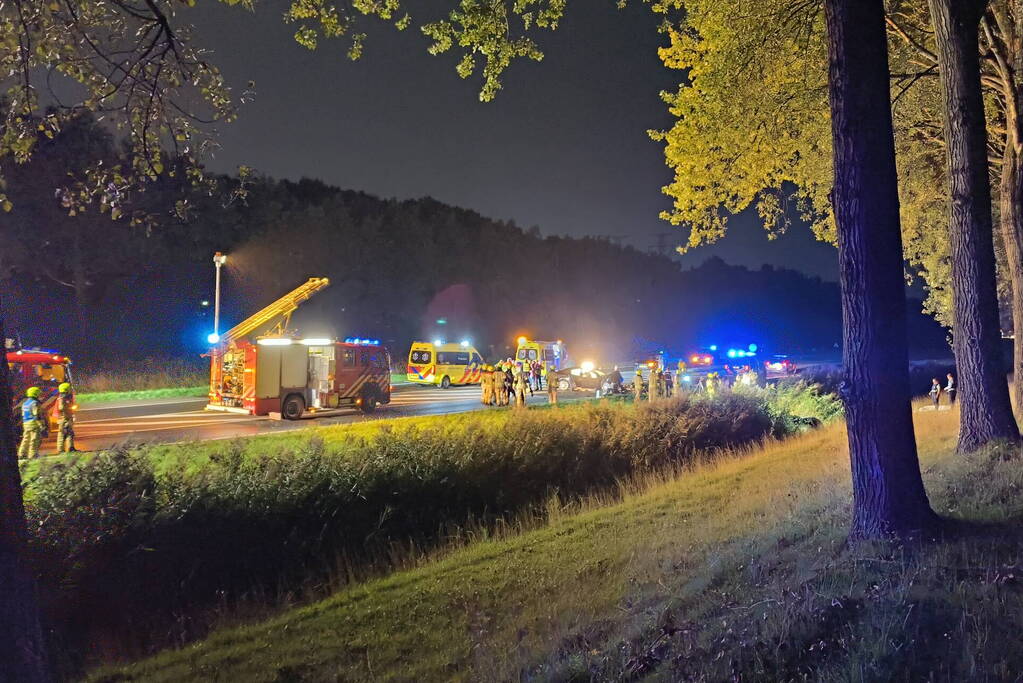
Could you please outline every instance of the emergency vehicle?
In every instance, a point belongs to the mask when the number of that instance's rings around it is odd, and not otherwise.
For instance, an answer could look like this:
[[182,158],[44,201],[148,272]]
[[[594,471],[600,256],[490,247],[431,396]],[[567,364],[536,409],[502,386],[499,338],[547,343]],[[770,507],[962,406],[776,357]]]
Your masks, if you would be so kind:
[[328,278],[311,278],[304,284],[228,331],[211,351],[211,377],[208,409],[259,415],[270,415],[292,420],[341,408],[359,408],[366,413],[374,412],[378,405],[390,403],[390,361],[387,351],[378,340],[354,337],[339,341],[322,338],[300,338],[289,328],[290,316],[302,302],[330,284]]
[[415,341],[410,348],[407,367],[407,380],[413,383],[437,385],[445,389],[453,385],[480,384],[482,376],[483,359],[477,350],[467,342],[459,343],[434,343]]
[[568,366],[568,356],[566,347],[562,341],[550,341],[530,340],[525,337],[519,337],[516,355],[516,360],[531,364],[534,361],[539,360],[549,372],[551,370],[558,371]]
[[[59,419],[56,409],[58,386],[64,382],[72,383],[70,358],[56,351],[37,348],[17,348],[13,340],[6,340],[5,345],[13,407],[16,413],[25,397],[25,391],[32,386],[38,386],[42,392],[40,402],[42,410],[49,418],[47,427],[55,430]],[[14,424],[20,429],[21,420],[17,419]]]

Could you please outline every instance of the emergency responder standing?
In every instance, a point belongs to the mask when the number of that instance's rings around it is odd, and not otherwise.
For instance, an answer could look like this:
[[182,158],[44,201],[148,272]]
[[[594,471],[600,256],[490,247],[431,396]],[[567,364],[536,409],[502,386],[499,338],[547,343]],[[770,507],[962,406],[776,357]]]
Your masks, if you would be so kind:
[[547,391],[550,404],[557,404],[558,400],[558,379],[556,374],[552,370],[548,370],[546,376]]
[[481,373],[481,403],[486,406],[492,405],[493,399],[493,386],[491,378],[490,366],[483,366]]
[[529,375],[521,362],[519,362],[516,368],[514,390],[515,388],[515,404],[517,408],[524,408],[526,405],[526,392],[531,390],[529,380]]
[[74,396],[72,392],[70,383],[65,382],[60,384],[58,389],[57,408],[59,418],[57,440],[57,453],[76,451],[74,444]]
[[683,360],[679,360],[676,368],[674,385],[676,393],[681,393],[683,386],[683,379],[685,375],[687,367]]
[[41,391],[39,387],[29,387],[26,392],[26,397],[22,404],[22,439],[19,446],[18,459],[29,459],[38,457],[44,427],[43,420],[46,419],[40,401]]
[[651,367],[650,369],[648,383],[648,402],[654,402],[659,398],[662,391],[662,381],[660,373],[656,367]]
[[635,371],[634,386],[634,397],[637,402],[641,400],[643,383],[642,366],[637,366]]

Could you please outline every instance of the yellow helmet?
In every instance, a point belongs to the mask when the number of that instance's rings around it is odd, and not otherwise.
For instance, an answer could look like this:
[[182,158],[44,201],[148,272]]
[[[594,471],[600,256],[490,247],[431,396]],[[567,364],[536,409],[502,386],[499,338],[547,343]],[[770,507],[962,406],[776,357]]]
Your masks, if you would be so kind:
[[34,386],[26,389],[26,396],[30,398],[36,399],[41,396],[41,391],[39,387]]
[[62,382],[58,387],[59,393],[69,393],[71,390],[71,385],[67,382]]

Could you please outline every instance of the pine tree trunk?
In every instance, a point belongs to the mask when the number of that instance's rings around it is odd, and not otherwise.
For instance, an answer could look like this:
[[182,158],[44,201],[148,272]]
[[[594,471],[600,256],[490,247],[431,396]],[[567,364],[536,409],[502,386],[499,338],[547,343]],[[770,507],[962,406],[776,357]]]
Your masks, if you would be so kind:
[[844,378],[841,392],[845,404],[854,496],[853,538],[873,538],[893,535],[909,535],[932,527],[938,520],[930,508],[922,482],[916,448],[910,401],[905,294],[894,143],[889,96],[889,72],[882,0],[829,0],[825,3],[829,46],[829,97],[831,102],[835,176],[832,200],[837,224],[843,317]]
[[957,367],[960,414],[959,451],[969,452],[997,439],[1019,440],[1019,432],[1013,415],[1002,361],[992,228],[990,179],[988,173],[986,123],[981,89],[978,31],[986,0],[929,0],[944,101],[944,132],[948,170],[950,207],[950,243],[954,317],[953,344]]
[[[25,522],[20,475],[17,463],[7,362],[0,362],[0,682],[37,683],[48,681],[50,677],[44,652],[34,581],[24,561],[24,551],[27,531]],[[0,311],[0,341],[5,339],[2,311]]]
[[1023,166],[1015,150],[1011,137],[1006,141],[1002,164],[999,199],[1000,207],[1000,225],[1007,259],[1011,292],[1013,331],[1013,395],[1017,422],[1023,419]]

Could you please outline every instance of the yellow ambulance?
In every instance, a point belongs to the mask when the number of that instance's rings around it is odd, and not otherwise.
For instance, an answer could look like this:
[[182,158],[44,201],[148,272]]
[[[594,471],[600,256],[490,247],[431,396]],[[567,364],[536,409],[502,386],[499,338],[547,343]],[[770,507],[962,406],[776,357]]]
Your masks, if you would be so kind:
[[566,347],[562,341],[550,341],[530,340],[525,337],[519,337],[515,359],[529,365],[538,360],[548,370],[560,370],[568,366],[568,357]]
[[407,367],[407,380],[413,383],[438,385],[445,389],[453,385],[480,384],[484,362],[478,351],[467,340],[460,343],[444,343],[438,340],[432,343],[420,341],[413,342],[410,348]]

